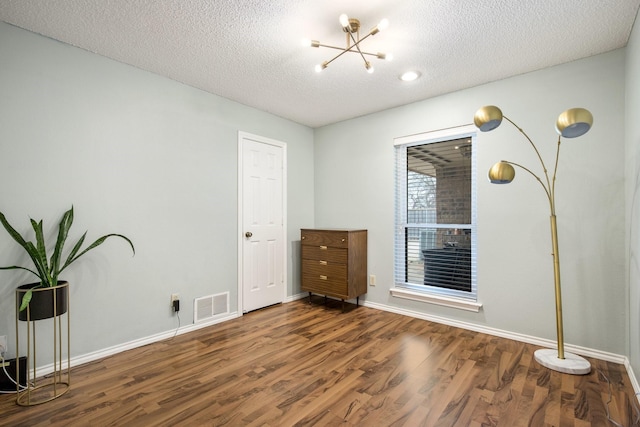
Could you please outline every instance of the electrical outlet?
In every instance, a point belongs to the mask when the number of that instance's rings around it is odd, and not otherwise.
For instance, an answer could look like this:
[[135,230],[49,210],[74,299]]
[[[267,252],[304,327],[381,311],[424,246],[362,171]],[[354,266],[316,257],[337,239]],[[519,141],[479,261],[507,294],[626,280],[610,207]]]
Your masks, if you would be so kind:
[[0,337],[0,354],[4,354],[5,353],[8,351],[7,344],[7,336],[5,335],[1,336]]
[[173,309],[174,314],[175,313],[179,312],[180,308],[180,305],[179,294],[175,293],[176,294],[171,294],[171,305]]
[[376,286],[376,276],[372,274],[372,275],[369,276],[369,285],[372,286]]

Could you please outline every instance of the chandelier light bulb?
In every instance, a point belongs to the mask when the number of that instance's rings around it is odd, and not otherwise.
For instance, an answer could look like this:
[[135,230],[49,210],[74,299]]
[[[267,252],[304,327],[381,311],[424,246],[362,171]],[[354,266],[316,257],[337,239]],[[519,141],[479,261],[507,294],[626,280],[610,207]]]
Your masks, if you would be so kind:
[[345,14],[341,14],[339,17],[339,21],[343,29],[349,29],[350,27],[349,19],[347,15]]
[[317,48],[320,46],[320,42],[316,40],[304,39],[302,39],[301,42],[302,46],[307,47],[313,47]]
[[369,61],[368,60],[365,64],[366,69],[369,74],[372,74],[374,72],[374,68],[371,65]]
[[318,73],[322,72],[322,71],[327,67],[322,65],[324,64],[317,64],[315,67],[315,71]]
[[385,18],[381,20],[377,26],[377,27],[379,31],[383,31],[388,28],[389,24],[389,23],[388,19]]

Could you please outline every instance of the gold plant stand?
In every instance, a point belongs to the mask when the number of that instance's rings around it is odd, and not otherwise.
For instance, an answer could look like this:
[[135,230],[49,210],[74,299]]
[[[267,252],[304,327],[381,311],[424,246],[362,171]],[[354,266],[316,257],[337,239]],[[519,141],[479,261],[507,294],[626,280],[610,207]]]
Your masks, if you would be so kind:
[[[68,282],[59,282],[58,286],[46,288],[33,289],[33,299],[25,311],[19,313],[19,307],[26,289],[17,288],[16,293],[16,354],[20,351],[20,323],[26,326],[26,381],[21,382],[19,364],[21,359],[16,357],[17,385],[17,396],[16,403],[21,406],[31,406],[51,401],[65,394],[70,388],[70,331]],[[52,347],[53,351],[53,372],[41,378],[37,377],[37,352],[36,323],[41,322],[47,318],[51,319],[53,331]],[[32,306],[36,297],[43,296],[45,292],[51,292],[46,298],[52,298],[52,316],[42,317],[31,310]],[[66,346],[66,366],[63,365],[63,350]],[[66,328],[64,328],[62,317],[66,318]],[[66,329],[66,337],[62,337]],[[60,301],[61,297],[67,301]],[[41,341],[48,342],[47,338]],[[21,383],[27,385],[21,387]]]

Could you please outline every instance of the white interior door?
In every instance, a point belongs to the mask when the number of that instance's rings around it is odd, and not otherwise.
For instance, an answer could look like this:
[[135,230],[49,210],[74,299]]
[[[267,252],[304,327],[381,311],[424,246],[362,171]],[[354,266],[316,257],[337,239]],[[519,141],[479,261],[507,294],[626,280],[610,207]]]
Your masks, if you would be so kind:
[[285,294],[285,222],[285,200],[283,187],[285,180],[285,157],[286,144],[241,132],[239,136],[239,179],[241,183],[239,187],[240,215],[240,233],[241,247],[239,274],[239,312],[245,312],[283,302]]

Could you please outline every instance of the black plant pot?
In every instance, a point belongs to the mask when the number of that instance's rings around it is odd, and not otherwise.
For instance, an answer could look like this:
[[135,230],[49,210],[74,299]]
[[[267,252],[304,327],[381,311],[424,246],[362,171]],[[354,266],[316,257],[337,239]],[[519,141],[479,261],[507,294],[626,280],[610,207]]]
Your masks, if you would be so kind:
[[[24,321],[30,320],[30,321],[46,319],[56,317],[67,312],[68,308],[68,282],[64,281],[58,281],[58,285],[54,287],[35,288],[40,283],[34,283],[22,285],[17,288],[16,299],[19,320]],[[30,289],[32,289],[32,298],[29,304],[25,310],[19,311],[23,296]]]

